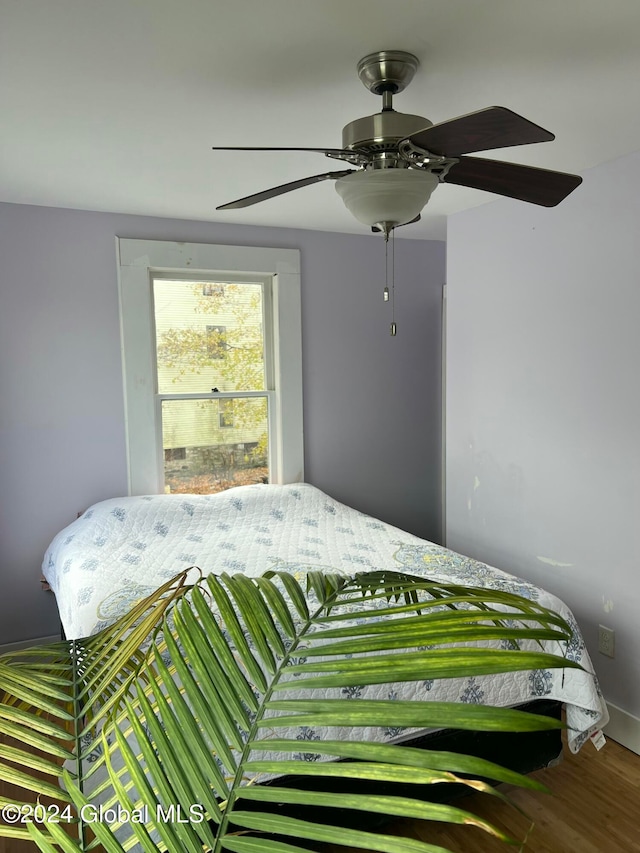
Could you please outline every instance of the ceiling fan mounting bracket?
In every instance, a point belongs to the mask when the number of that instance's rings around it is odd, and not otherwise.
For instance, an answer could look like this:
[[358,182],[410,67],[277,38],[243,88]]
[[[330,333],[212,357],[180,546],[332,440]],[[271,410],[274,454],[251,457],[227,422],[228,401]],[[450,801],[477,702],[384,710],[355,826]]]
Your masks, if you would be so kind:
[[396,94],[404,90],[412,80],[419,66],[419,60],[414,55],[404,51],[378,51],[367,55],[359,61],[357,68],[359,78],[368,90],[377,95],[382,95],[386,92]]

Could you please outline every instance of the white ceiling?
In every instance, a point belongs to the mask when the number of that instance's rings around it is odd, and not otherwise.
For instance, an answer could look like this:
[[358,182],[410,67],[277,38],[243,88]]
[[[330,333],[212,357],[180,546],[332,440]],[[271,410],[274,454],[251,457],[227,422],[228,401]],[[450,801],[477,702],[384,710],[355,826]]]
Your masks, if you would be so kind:
[[[351,120],[380,110],[380,99],[370,94],[357,78],[356,65],[361,56],[376,50],[407,50],[417,55],[422,65],[409,88],[395,99],[394,107],[437,122],[494,104],[508,107],[557,134],[554,142],[497,151],[495,157],[578,174],[594,165],[640,149],[640,110],[637,105],[640,71],[640,2],[633,0],[62,0],[0,0],[0,201],[217,221],[367,233],[347,212],[329,180],[239,211],[216,212],[215,206],[280,183],[344,166],[315,153],[254,153],[247,155],[211,151],[211,145],[276,145],[341,147],[341,127]],[[406,228],[402,237],[444,238],[446,215],[496,197],[450,185],[437,188],[419,223]]]

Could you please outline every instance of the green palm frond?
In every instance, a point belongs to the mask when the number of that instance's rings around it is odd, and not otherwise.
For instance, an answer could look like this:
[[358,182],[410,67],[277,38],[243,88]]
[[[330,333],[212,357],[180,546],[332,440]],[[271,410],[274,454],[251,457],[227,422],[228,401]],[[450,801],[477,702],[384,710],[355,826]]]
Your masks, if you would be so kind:
[[[258,578],[235,575],[207,576],[188,586],[184,573],[141,602],[114,625],[89,638],[0,657],[0,732],[13,740],[0,750],[0,777],[82,818],[71,824],[0,825],[0,835],[31,839],[42,851],[129,850],[198,853],[213,851],[292,853],[306,852],[305,839],[396,853],[442,850],[432,845],[354,828],[317,817],[328,808],[469,824],[511,841],[491,824],[458,807],[423,800],[424,785],[456,784],[502,797],[485,779],[541,789],[539,783],[479,758],[374,740],[371,729],[457,728],[484,731],[532,731],[556,728],[561,724],[545,716],[481,705],[377,698],[382,685],[540,669],[580,667],[561,655],[572,637],[569,625],[554,612],[515,594],[433,583],[398,572],[372,572],[346,577],[314,571],[299,579],[285,573],[269,572]],[[369,794],[360,785],[366,783],[402,784],[402,794]],[[349,687],[365,694],[363,699],[349,699]],[[542,641],[555,644],[556,655],[543,650]],[[340,739],[336,727],[350,729],[349,739]],[[292,787],[281,784],[284,776],[297,778]],[[317,808],[309,816],[299,810],[310,804]]]

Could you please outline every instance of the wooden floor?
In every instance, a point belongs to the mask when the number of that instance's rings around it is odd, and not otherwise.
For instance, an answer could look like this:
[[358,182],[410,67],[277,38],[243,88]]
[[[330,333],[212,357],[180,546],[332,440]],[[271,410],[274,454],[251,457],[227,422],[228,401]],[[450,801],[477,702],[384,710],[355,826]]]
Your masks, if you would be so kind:
[[[31,853],[38,850],[37,846],[33,841],[0,837],[0,853]],[[10,800],[36,802],[36,796],[27,792],[21,788],[0,780],[0,799],[5,797]],[[6,736],[0,736],[0,746],[16,747],[25,746]],[[43,796],[40,801],[45,805],[50,804],[52,801]],[[46,777],[50,782],[52,777]]]
[[[610,740],[599,753],[588,743],[576,757],[566,752],[563,762],[558,766],[533,774],[552,790],[552,795],[526,793],[516,789],[504,787],[511,799],[536,823],[523,850],[529,853],[640,853],[640,756]],[[475,827],[457,827],[450,829],[444,825],[413,821],[402,821],[388,828],[389,833],[419,840],[444,847],[456,853],[504,853],[516,849],[496,840]],[[530,825],[516,809],[507,807],[495,798],[477,795],[458,800],[458,805],[483,816],[519,839],[525,836]],[[32,843],[0,838],[0,853],[29,853],[37,849]],[[0,796],[16,796],[16,791],[0,781]],[[352,848],[326,847],[327,853],[344,853]]]
[[[609,740],[599,753],[589,742],[576,756],[566,752],[561,765],[532,774],[552,790],[552,795],[528,793],[504,785],[502,789],[535,823],[524,849],[528,853],[635,853],[640,850],[640,756]],[[431,822],[401,821],[389,828],[389,833],[419,840],[444,847],[456,853],[501,853],[520,848],[507,845],[475,827],[456,826],[452,828]],[[487,819],[516,838],[522,839],[526,836],[530,823],[514,808],[505,807],[497,798],[475,794],[460,800],[456,804]],[[335,847],[327,848],[327,853],[342,853],[353,848]]]

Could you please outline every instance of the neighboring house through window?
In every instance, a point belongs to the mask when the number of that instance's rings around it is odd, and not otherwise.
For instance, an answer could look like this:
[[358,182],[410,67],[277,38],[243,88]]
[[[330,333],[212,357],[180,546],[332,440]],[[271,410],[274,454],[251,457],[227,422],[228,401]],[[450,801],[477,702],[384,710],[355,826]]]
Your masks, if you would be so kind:
[[302,404],[299,255],[298,251],[119,239],[118,244],[120,293],[130,494],[143,494],[167,491],[207,493],[250,482],[288,483],[303,480]]

